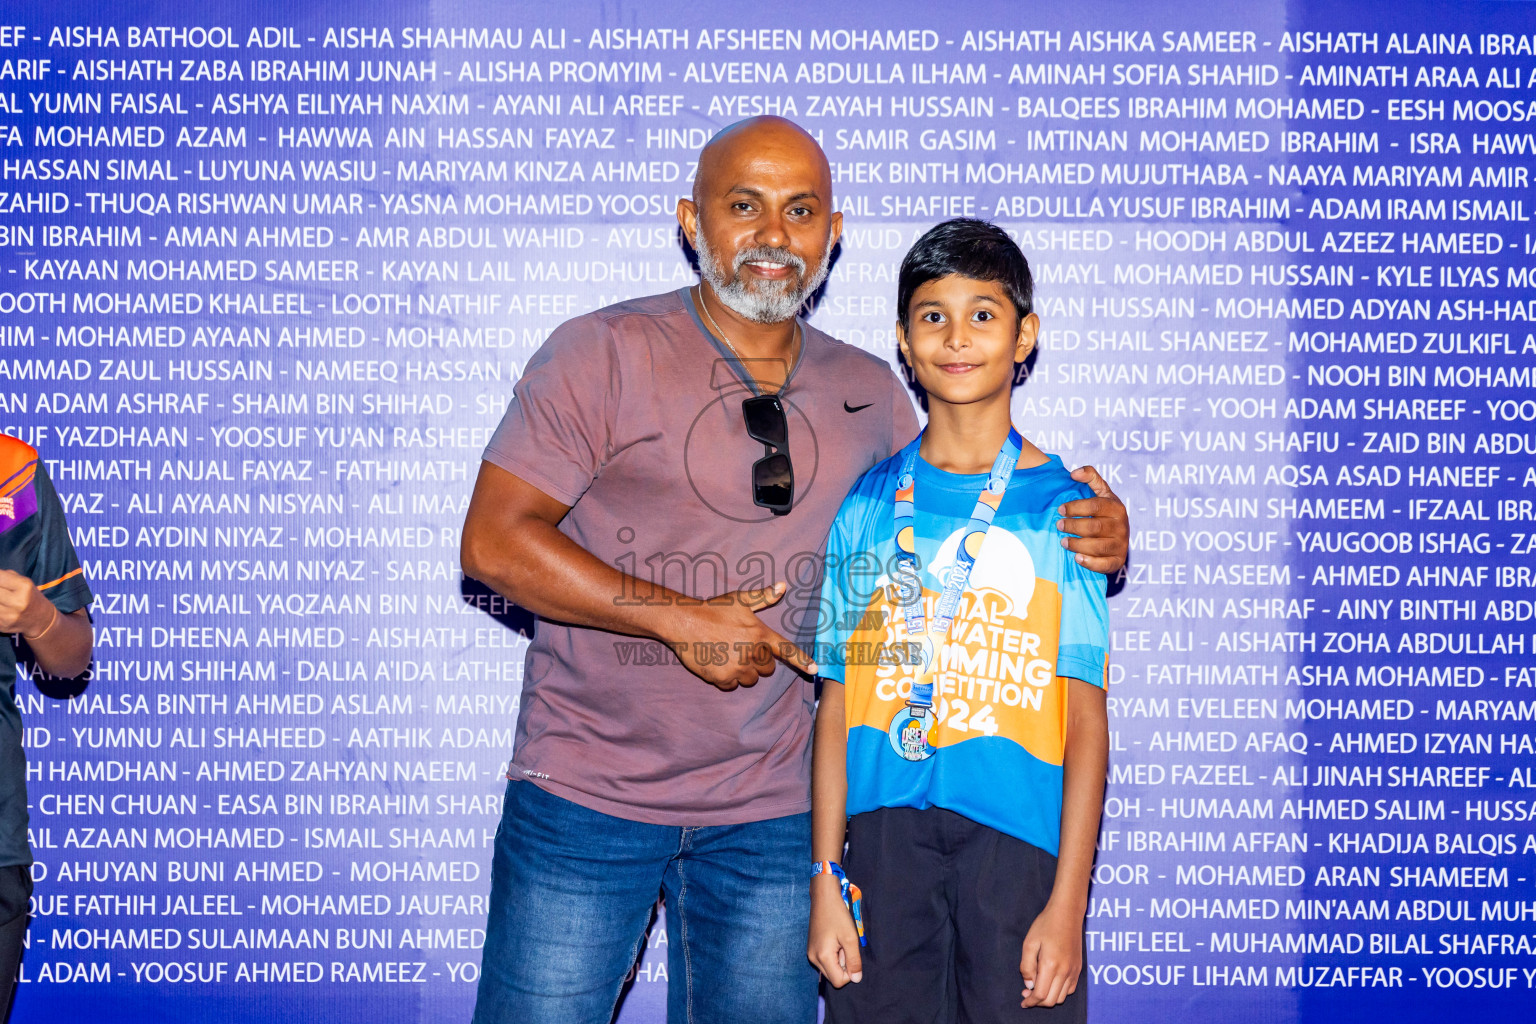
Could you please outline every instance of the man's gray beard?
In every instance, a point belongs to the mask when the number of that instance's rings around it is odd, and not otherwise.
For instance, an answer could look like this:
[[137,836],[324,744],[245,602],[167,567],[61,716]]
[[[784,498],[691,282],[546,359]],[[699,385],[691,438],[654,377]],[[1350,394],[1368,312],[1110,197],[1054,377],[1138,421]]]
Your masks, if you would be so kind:
[[[830,265],[831,247],[827,248],[817,269],[810,277],[805,277],[805,262],[786,249],[757,246],[741,250],[735,256],[733,277],[728,280],[723,267],[708,246],[701,224],[694,241],[701,277],[709,283],[720,300],[740,316],[757,323],[779,323],[792,319],[825,279]],[[799,281],[761,282],[755,288],[745,284],[740,275],[741,266],[753,260],[785,263],[794,268],[799,276]]]

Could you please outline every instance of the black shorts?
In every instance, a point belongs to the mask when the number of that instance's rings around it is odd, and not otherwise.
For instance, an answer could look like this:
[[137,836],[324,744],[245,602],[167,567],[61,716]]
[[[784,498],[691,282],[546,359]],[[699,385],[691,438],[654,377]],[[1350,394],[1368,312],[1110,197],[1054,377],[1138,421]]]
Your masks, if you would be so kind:
[[1006,1021],[1021,1024],[1082,1024],[1086,1019],[1088,970],[1085,962],[1075,992],[1057,1007],[1022,1009],[1023,980],[1019,968],[1025,934],[1050,897],[1057,859],[1036,847],[945,809],[883,808],[851,818],[845,869],[851,881],[863,890],[867,945],[862,949],[863,979],[837,990],[823,982],[827,1024],[989,1024]]

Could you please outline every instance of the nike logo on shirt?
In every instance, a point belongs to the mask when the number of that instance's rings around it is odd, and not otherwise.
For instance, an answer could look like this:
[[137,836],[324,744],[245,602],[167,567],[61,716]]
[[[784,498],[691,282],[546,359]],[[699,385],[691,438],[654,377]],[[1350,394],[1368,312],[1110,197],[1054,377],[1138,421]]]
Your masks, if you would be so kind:
[[850,406],[845,399],[844,406],[845,411],[849,413],[853,413],[869,407],[873,404],[872,402],[857,406]]

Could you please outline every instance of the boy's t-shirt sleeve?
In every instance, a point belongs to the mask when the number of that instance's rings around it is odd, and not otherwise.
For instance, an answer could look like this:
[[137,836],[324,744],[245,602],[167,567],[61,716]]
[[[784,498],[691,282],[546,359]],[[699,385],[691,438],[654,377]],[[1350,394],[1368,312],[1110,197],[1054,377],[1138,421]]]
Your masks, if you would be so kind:
[[514,396],[484,453],[484,460],[506,470],[567,505],[574,505],[594,480],[610,453],[621,387],[621,374],[611,333],[602,321],[589,315],[567,322],[555,330],[530,360],[513,390]]
[[848,618],[851,606],[847,598],[848,555],[850,547],[846,520],[854,498],[851,494],[844,502],[829,531],[827,539],[821,590],[819,595],[814,657],[817,661],[820,677],[841,683],[845,682],[846,668],[839,654],[852,632]]
[[33,484],[37,500],[38,539],[28,574],[38,588],[57,608],[61,614],[68,614],[90,605],[93,599],[80,562],[68,532],[62,505],[52,485],[43,462],[39,459]]
[[[1069,551],[1058,546],[1062,563],[1060,633],[1056,674],[1063,677],[1076,678],[1100,687],[1105,685],[1105,668],[1109,644],[1109,626],[1106,577],[1081,566]],[[1063,494],[1061,500],[1068,501],[1092,495],[1085,486],[1080,494],[1075,488]]]

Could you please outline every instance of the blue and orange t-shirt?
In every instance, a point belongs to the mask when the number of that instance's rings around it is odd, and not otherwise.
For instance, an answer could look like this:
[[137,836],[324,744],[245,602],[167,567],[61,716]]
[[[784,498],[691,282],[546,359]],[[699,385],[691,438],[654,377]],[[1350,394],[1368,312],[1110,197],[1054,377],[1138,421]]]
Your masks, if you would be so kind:
[[[894,717],[903,712],[915,668],[902,663],[907,638],[894,583],[895,552],[893,495],[902,460],[898,454],[876,465],[855,482],[830,530],[816,642],[823,677],[844,683],[847,736],[848,815],[884,807],[944,807],[1055,855],[1059,841],[1069,677],[1104,686],[1108,643],[1108,617],[1104,577],[1080,567],[1059,542],[1057,506],[1092,493],[1072,479],[1056,455],[1038,467],[1016,468],[969,578],[936,669],[934,699],[938,720],[929,736],[936,753],[923,761],[909,762],[894,751],[887,734]],[[915,545],[929,619],[987,476],[949,474],[918,458],[915,469]]]

